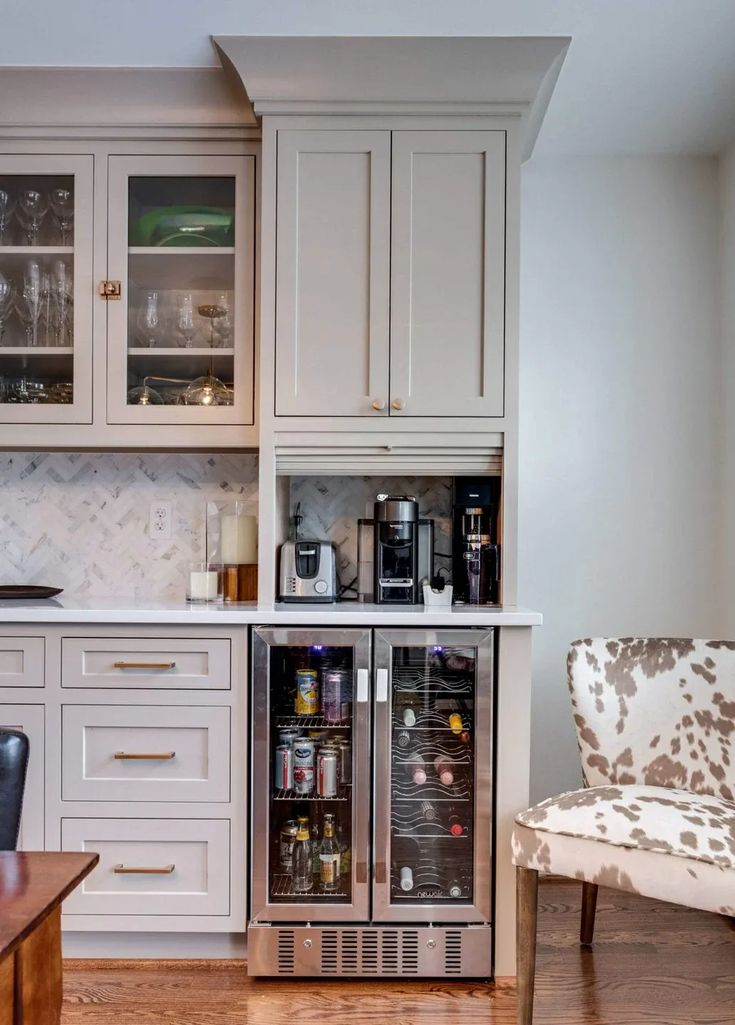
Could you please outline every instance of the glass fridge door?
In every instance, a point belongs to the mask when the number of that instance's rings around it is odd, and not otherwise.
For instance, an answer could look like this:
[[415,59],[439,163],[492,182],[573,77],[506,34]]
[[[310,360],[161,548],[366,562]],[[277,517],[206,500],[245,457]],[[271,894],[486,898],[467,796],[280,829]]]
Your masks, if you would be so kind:
[[475,629],[462,631],[395,631],[375,634],[376,686],[374,918],[379,921],[485,922],[490,921],[491,861],[493,631]]
[[365,920],[368,916],[368,858],[370,795],[369,766],[370,705],[369,700],[370,632],[361,630],[301,630],[258,628],[253,632],[252,799],[251,867],[252,871],[251,921]]

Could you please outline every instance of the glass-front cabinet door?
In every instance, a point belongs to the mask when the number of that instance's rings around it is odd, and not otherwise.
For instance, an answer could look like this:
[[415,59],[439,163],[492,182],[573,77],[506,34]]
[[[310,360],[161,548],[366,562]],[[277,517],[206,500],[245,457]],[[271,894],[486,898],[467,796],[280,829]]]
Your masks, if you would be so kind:
[[375,634],[375,774],[373,918],[377,921],[485,922],[490,921],[491,863],[493,637],[492,630],[457,631],[388,631]]
[[252,784],[251,921],[277,921],[366,920],[370,908],[368,887],[370,791],[369,756],[370,706],[369,702],[370,632],[366,630],[259,628],[253,634]]
[[113,290],[119,281],[121,298],[108,299],[108,422],[124,424],[254,424],[253,308],[254,292],[255,157],[251,155],[229,156],[176,156],[113,156],[109,157],[108,286]]
[[90,423],[92,416],[92,199],[93,157],[89,155],[35,155],[3,154],[0,158],[0,423]]

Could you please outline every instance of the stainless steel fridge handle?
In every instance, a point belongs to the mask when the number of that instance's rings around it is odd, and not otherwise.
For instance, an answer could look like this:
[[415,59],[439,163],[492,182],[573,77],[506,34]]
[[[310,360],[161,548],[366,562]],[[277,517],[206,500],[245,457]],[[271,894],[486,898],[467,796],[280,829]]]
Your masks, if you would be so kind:
[[369,694],[369,674],[367,668],[362,668],[357,670],[357,702],[361,704],[367,703]]
[[381,703],[386,703],[388,698],[388,670],[385,668],[378,668],[376,674],[376,702]]

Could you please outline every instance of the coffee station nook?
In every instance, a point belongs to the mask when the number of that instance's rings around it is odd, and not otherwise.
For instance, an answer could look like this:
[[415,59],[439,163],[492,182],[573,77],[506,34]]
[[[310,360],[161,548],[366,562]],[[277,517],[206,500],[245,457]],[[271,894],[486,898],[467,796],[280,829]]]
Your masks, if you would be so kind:
[[[252,975],[496,978],[515,975],[515,894],[510,845],[513,815],[528,804],[532,630],[542,616],[518,605],[518,298],[520,165],[532,149],[568,45],[567,38],[231,37],[213,39],[220,69],[0,70],[0,277],[15,298],[0,339],[0,439],[14,461],[35,453],[16,481],[21,490],[32,470],[67,459],[70,490],[87,464],[86,494],[65,511],[88,509],[112,453],[117,473],[96,513],[122,501],[136,470],[144,481],[146,551],[89,554],[95,572],[78,573],[79,558],[58,560],[61,594],[44,602],[0,600],[0,718],[28,733],[44,757],[31,766],[27,786],[37,796],[21,827],[25,849],[97,851],[101,862],[64,906],[67,956],[246,957]],[[70,210],[55,222],[42,215],[2,231],[2,200],[66,190]],[[113,526],[135,548],[133,501]],[[65,95],[65,124],[48,123],[52,94]],[[42,313],[44,287],[65,315]]]

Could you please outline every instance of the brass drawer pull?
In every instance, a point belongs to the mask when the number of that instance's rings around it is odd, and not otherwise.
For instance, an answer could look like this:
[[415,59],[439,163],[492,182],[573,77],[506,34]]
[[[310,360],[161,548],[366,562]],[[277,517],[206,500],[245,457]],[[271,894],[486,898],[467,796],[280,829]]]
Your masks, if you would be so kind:
[[172,670],[176,668],[176,662],[138,662],[118,661],[113,663],[113,668],[124,670]]
[[172,874],[175,868],[174,863],[160,867],[146,867],[126,866],[120,863],[112,867],[115,874]]
[[175,751],[171,751],[159,753],[130,753],[122,751],[114,752],[113,758],[117,760],[172,760],[175,756]]

